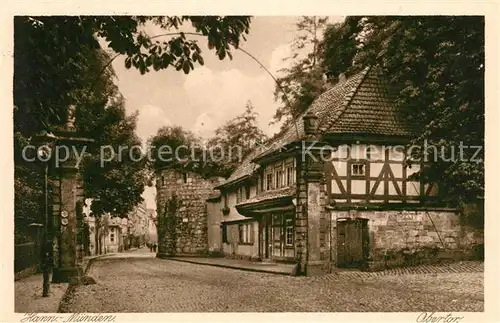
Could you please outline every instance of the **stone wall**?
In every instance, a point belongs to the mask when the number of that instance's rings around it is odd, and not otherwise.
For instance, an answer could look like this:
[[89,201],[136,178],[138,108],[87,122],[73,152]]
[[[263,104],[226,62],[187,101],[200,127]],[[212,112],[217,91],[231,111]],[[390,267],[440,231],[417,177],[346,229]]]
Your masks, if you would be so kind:
[[[167,253],[168,255],[193,254],[208,254],[207,214],[206,205],[206,200],[212,191],[217,180],[205,180],[200,175],[190,172],[185,175],[179,171],[171,169],[158,170],[156,175],[157,189],[158,237],[159,251],[157,256]],[[175,221],[162,221],[161,217],[165,217],[165,208],[166,202],[175,194],[179,202],[179,206],[175,215],[174,214]],[[161,226],[168,226],[168,223],[176,229]],[[174,241],[170,242],[169,239],[175,236]],[[168,245],[169,250],[165,250]],[[165,185],[162,185],[164,180]]]
[[474,225],[464,219],[462,215],[454,210],[413,210],[361,211],[331,211],[332,243],[332,260],[335,262],[336,220],[340,218],[361,218],[368,219],[368,228],[370,237],[369,246],[370,250],[367,262],[368,268],[374,270],[394,267],[436,262],[445,259],[468,259],[477,257],[484,245],[484,229],[479,225]]
[[222,218],[221,204],[220,200],[216,200],[212,201],[207,201],[207,211],[208,233],[208,245],[209,253],[213,255],[222,255],[222,246],[221,223],[220,218]]

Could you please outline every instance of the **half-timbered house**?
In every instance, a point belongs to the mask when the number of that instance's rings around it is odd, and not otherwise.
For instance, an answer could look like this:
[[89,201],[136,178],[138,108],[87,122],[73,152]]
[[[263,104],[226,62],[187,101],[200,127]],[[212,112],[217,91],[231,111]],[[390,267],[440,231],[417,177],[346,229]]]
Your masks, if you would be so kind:
[[[464,223],[460,211],[440,205],[438,185],[421,184],[414,175],[431,160],[414,160],[407,143],[422,130],[407,121],[395,103],[395,96],[384,82],[384,77],[375,69],[367,68],[361,72],[337,83],[318,97],[301,117],[297,119],[275,140],[259,147],[249,154],[226,180],[206,179],[195,173],[166,168],[157,170],[157,198],[159,214],[158,238],[159,242],[158,257],[188,254],[215,254],[252,260],[291,262],[297,264],[297,273],[312,275],[328,272],[334,268],[353,267],[373,269],[435,261],[443,257],[469,257],[483,246],[483,230]],[[175,212],[163,212],[173,200],[177,206]]]
[[367,68],[361,72],[339,82],[316,99],[301,118],[297,119],[278,139],[256,150],[248,156],[226,181],[215,188],[221,192],[220,196],[208,200],[208,221],[212,228],[208,244],[210,250],[224,253],[228,256],[298,263],[298,271],[310,275],[327,272],[336,267],[382,268],[438,259],[446,251],[465,256],[470,254],[475,246],[482,244],[482,232],[461,224],[457,210],[439,206],[438,187],[421,183],[414,176],[427,161],[412,160],[407,145],[420,129],[406,120],[396,106],[394,95],[375,69]]

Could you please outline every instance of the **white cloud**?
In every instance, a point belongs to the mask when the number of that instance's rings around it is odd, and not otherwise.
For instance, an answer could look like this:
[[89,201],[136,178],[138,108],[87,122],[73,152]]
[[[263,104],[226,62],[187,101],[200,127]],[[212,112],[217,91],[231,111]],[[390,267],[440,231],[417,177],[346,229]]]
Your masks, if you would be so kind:
[[207,113],[202,113],[197,117],[193,127],[192,130],[194,133],[201,137],[206,138],[210,137],[213,133],[213,132],[219,125],[215,119],[210,115]]
[[152,105],[143,105],[139,110],[139,114],[137,126],[137,133],[142,140],[144,144],[150,136],[156,134],[157,130],[162,127],[171,124],[170,120],[165,113],[160,107]]
[[280,73],[278,72],[280,69],[287,68],[291,66],[292,60],[288,60],[284,61],[285,58],[290,57],[292,53],[291,48],[289,44],[283,44],[279,46],[272,52],[269,67],[270,72],[276,77],[278,77]]
[[235,69],[219,72],[215,72],[206,67],[202,67],[193,71],[184,83],[184,89],[187,94],[187,100],[186,104],[189,105],[192,111],[200,111],[199,115],[194,118],[191,129],[205,138],[213,134],[213,131],[230,119],[243,112],[247,101],[251,101],[256,110],[259,114],[258,122],[260,127],[267,133],[272,134],[275,130],[268,125],[272,118],[277,106],[273,98],[274,82],[270,76],[264,71],[255,77],[251,77],[243,74],[240,70]]

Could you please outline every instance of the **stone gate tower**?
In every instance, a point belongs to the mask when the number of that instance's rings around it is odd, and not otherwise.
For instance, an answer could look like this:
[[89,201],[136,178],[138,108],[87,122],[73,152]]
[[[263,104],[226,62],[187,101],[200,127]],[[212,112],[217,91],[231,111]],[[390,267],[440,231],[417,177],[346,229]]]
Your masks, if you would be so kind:
[[169,167],[156,170],[156,184],[157,194],[156,198],[158,219],[158,246],[157,257],[166,257],[178,255],[183,255],[204,254],[208,253],[208,236],[207,221],[206,200],[213,191],[213,187],[218,183],[218,178],[206,179],[194,172],[169,168]]

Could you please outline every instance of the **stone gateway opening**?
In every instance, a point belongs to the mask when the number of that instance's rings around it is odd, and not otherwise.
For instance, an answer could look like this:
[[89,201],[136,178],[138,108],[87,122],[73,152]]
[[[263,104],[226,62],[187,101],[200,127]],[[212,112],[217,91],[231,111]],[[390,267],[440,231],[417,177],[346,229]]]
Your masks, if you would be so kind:
[[337,219],[337,266],[341,268],[366,268],[369,251],[368,219]]

